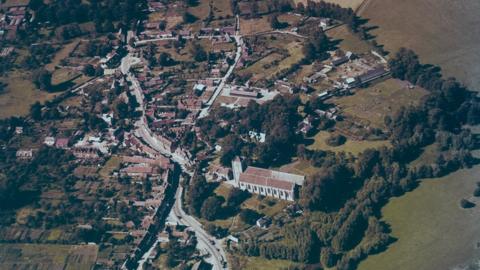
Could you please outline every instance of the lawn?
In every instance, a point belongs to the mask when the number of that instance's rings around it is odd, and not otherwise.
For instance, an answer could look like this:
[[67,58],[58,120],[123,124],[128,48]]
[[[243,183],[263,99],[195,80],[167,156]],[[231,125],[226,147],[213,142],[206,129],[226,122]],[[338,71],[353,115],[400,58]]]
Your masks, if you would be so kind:
[[314,141],[313,145],[308,146],[308,149],[315,150],[322,150],[338,152],[349,152],[353,154],[353,155],[357,155],[362,152],[369,148],[379,148],[383,146],[389,146],[390,144],[387,140],[370,141],[366,140],[358,141],[347,139],[346,143],[342,145],[334,147],[326,144],[326,140],[329,138],[331,133],[324,131],[320,131],[313,137]]
[[96,245],[60,245],[38,244],[0,244],[0,269],[5,270],[27,269],[50,270],[88,270],[92,268],[97,258],[98,248]]
[[342,112],[348,117],[369,123],[372,127],[384,128],[384,119],[386,115],[391,115],[399,110],[403,106],[418,105],[422,97],[429,93],[422,88],[416,87],[413,89],[409,89],[408,84],[404,82],[394,79],[388,79],[365,88],[358,89],[354,95],[332,99],[332,102],[339,107]]
[[29,113],[30,106],[37,101],[43,102],[51,99],[55,97],[55,94],[48,93],[44,91],[37,90],[35,86],[31,81],[31,74],[28,72],[12,71],[5,77],[0,78],[0,80],[8,85],[5,92],[0,94],[0,107],[2,108],[0,111],[0,118],[5,118],[13,116],[23,116]]
[[[393,236],[398,239],[385,252],[368,257],[359,267],[360,270],[420,269],[426,270],[445,269],[468,269],[458,266],[470,263],[474,260],[480,259],[480,251],[477,247],[480,240],[480,212],[479,199],[472,198],[472,194],[479,180],[480,166],[476,166],[472,169],[459,171],[439,179],[431,179],[423,180],[420,186],[413,191],[401,197],[392,199],[382,210],[383,218],[391,227]],[[459,208],[459,202],[463,197],[475,202],[478,206],[467,210]]]

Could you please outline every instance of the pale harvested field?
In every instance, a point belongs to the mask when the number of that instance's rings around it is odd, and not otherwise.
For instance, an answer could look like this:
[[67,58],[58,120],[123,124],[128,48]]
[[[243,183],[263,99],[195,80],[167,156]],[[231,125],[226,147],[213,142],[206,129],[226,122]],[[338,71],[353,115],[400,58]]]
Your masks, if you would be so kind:
[[242,35],[250,35],[262,32],[271,31],[272,29],[269,22],[268,23],[268,18],[266,16],[256,19],[244,19],[240,18],[240,31]]
[[459,1],[445,0],[370,0],[360,13],[361,16],[370,19],[369,24],[380,27],[370,33],[377,36],[378,44],[384,44],[387,50],[394,52],[401,47],[408,47],[420,54],[422,62],[440,65],[444,70],[445,74],[456,77],[472,88],[480,89],[480,54],[478,50],[480,46],[480,8],[480,0],[463,0]]
[[358,54],[366,53],[371,51],[371,46],[366,42],[362,40],[356,35],[352,33],[346,25],[342,25],[331,29],[326,32],[328,36],[334,41],[339,41],[338,47],[345,51],[351,51]]

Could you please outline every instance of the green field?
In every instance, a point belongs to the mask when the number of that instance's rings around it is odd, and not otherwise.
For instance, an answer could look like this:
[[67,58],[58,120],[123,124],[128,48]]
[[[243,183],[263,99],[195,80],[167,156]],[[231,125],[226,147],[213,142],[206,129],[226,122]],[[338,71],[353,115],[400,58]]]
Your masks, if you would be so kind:
[[37,101],[43,102],[52,98],[56,95],[43,91],[37,90],[35,86],[31,81],[31,74],[28,72],[12,71],[5,77],[0,78],[0,80],[8,85],[5,92],[0,93],[0,118],[6,118],[12,116],[22,116],[28,114],[31,105]]
[[[480,176],[480,165],[471,169],[459,171],[443,178],[424,180],[417,189],[401,197],[391,200],[382,211],[385,221],[391,225],[392,235],[398,239],[385,252],[368,257],[358,268],[364,270],[417,269],[427,270],[446,269],[452,269],[456,266],[468,263],[474,258],[480,259],[480,250],[476,247],[480,241],[480,207],[479,200],[471,198]],[[463,197],[476,202],[477,206],[468,210],[460,209],[459,202]]]
[[231,262],[233,269],[256,270],[269,270],[288,269],[289,266],[292,266],[296,264],[286,260],[270,260],[259,257],[234,256],[229,258],[229,262]]
[[98,248],[96,245],[55,245],[33,244],[0,244],[0,269],[5,270],[30,269],[45,270],[91,270],[97,258]]
[[361,141],[356,141],[349,139],[342,145],[334,147],[327,144],[326,141],[330,136],[330,133],[325,131],[321,131],[316,134],[313,138],[315,142],[311,145],[307,147],[312,150],[321,150],[338,152],[342,152],[352,153],[354,156],[364,151],[369,148],[378,148],[384,146],[390,146],[390,144],[387,140],[369,141],[365,140]]

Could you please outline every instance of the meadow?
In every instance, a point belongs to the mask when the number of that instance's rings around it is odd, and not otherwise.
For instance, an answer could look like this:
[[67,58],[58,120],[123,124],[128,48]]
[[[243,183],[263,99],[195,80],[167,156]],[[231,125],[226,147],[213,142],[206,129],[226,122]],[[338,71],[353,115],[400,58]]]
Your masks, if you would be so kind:
[[[383,220],[391,226],[392,236],[398,240],[390,245],[385,252],[370,256],[358,266],[360,270],[421,269],[426,270],[463,268],[467,264],[471,263],[473,258],[480,258],[480,251],[477,246],[480,241],[480,208],[478,198],[473,198],[472,194],[479,180],[480,165],[471,169],[459,171],[442,178],[423,180],[417,189],[400,197],[392,199],[382,210]],[[463,197],[477,203],[476,207],[469,209],[460,209],[459,202]]]

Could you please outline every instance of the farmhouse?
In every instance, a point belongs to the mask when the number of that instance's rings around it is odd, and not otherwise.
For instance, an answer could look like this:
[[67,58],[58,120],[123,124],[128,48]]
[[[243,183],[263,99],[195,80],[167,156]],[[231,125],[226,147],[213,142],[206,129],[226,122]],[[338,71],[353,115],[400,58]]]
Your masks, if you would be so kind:
[[21,149],[16,152],[16,158],[20,160],[28,160],[33,158],[33,152],[30,148],[29,150],[23,149]]
[[237,185],[240,189],[249,191],[249,192],[261,195],[274,197],[280,199],[291,201],[297,198],[298,187],[303,185],[305,178],[304,176],[292,174],[271,170],[249,166],[243,173],[242,166],[239,159],[235,159],[232,163],[234,174]]

